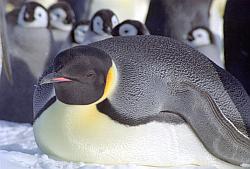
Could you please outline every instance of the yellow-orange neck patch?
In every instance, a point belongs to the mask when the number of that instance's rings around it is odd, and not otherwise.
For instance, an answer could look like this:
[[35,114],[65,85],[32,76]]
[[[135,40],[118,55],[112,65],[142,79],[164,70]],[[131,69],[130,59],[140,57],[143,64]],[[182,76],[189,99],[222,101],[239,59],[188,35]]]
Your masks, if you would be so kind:
[[103,95],[97,102],[99,103],[100,102],[107,98],[110,94],[112,94],[113,91],[116,85],[117,79],[117,71],[116,67],[114,63],[112,63],[112,65],[108,72],[106,79],[106,83]]

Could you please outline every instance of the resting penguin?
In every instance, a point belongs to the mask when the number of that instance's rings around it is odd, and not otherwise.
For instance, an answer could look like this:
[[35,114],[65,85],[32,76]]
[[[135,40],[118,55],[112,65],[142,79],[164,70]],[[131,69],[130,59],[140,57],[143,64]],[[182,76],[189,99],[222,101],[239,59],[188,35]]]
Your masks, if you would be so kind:
[[72,43],[71,42],[71,31],[75,22],[75,16],[73,11],[69,4],[68,4],[65,2],[59,2],[54,4],[48,9],[48,10],[50,18],[50,26],[52,30],[53,39],[54,39],[56,48],[60,48],[61,50],[71,47]]
[[250,36],[250,32],[249,34],[250,26],[250,15],[249,11],[250,5],[249,1],[245,0],[238,1],[236,0],[228,0],[226,4],[224,19],[224,46],[225,64],[226,70],[231,73],[241,82],[250,96],[250,40],[249,42]]
[[[8,47],[10,56],[10,60],[12,68],[12,74],[13,84],[11,85],[7,80],[5,74],[1,74],[0,81],[0,119],[18,122],[32,122],[33,118],[32,101],[33,93],[38,79],[51,60],[50,53],[53,57],[54,54],[52,52],[56,49],[52,47],[53,42],[51,37],[51,33],[48,29],[48,14],[46,9],[41,5],[35,2],[27,2],[20,9],[7,14],[7,32]],[[15,21],[11,20],[15,18]]]
[[209,28],[200,26],[191,30],[188,34],[187,39],[187,43],[193,47],[198,50],[209,58],[209,59],[222,68],[224,68],[224,66],[221,59],[220,58],[220,48],[216,41],[215,35],[213,34]]
[[78,44],[82,44],[84,41],[87,30],[88,31],[90,23],[90,21],[84,20],[85,21],[81,21],[75,24],[71,32],[71,34],[72,42]]
[[116,26],[112,31],[112,36],[127,36],[144,35],[150,35],[150,34],[147,28],[144,24],[139,21],[135,20],[126,20]]
[[146,25],[152,35],[158,35],[170,37],[182,41],[184,41],[188,32],[193,28],[199,26],[209,26],[209,11],[211,6],[212,0],[155,0],[151,0],[150,3],[148,12],[146,20]]
[[151,36],[139,36],[117,37],[87,45],[79,46],[63,51],[57,55],[52,66],[43,74],[35,90],[33,104],[35,116],[34,127],[34,133],[37,144],[42,151],[53,157],[71,161],[82,161],[91,163],[112,164],[132,163],[141,165],[160,166],[181,166],[191,164],[205,166],[214,166],[220,169],[236,169],[238,165],[250,164],[250,119],[249,115],[250,105],[250,99],[241,85],[235,78],[212,62],[199,52],[184,44],[168,38],[167,37]]
[[112,37],[111,34],[112,29],[119,23],[118,17],[112,11],[108,9],[104,9],[97,11],[93,16],[90,22],[90,27],[88,31],[86,33],[85,38],[82,44],[87,44],[102,40]]

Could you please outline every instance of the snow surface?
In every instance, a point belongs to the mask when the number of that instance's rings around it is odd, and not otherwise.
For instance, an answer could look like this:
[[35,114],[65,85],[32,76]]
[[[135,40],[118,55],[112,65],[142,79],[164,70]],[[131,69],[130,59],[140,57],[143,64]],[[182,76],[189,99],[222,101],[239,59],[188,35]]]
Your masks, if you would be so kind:
[[[52,159],[47,156],[40,151],[37,146],[34,139],[32,126],[28,124],[22,124],[9,122],[0,120],[0,169],[136,169],[152,169],[155,167],[138,166],[130,164],[125,165],[107,166],[95,164],[76,163],[63,161]],[[167,169],[214,169],[216,168],[210,167],[186,166],[187,167],[177,167],[173,168],[171,167]]]

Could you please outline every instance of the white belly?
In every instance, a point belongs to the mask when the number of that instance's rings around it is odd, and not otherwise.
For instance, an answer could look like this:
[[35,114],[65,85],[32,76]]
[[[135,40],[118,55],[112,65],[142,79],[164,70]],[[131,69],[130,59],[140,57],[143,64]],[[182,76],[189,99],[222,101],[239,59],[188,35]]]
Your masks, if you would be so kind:
[[143,125],[131,127],[120,124],[112,120],[107,116],[97,111],[93,106],[86,109],[81,106],[72,106],[66,105],[57,101],[38,118],[34,124],[34,133],[37,144],[42,151],[52,156],[69,161],[80,161],[89,163],[110,164],[125,164],[130,163],[151,166],[173,166],[194,165],[209,166],[213,165],[219,169],[236,169],[239,167],[231,165],[220,160],[211,155],[204,147],[187,124],[177,125],[157,122],[153,122]]

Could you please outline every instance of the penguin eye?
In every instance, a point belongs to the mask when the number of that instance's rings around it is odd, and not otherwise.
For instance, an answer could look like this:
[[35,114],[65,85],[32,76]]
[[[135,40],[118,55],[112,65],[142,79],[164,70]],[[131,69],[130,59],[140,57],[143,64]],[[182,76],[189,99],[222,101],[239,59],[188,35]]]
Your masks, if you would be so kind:
[[40,13],[37,15],[40,17],[42,17],[42,14]]
[[56,13],[56,17],[59,18],[60,18],[60,14],[58,13]]
[[123,32],[127,34],[129,31],[130,30],[126,30]]
[[202,34],[198,34],[198,37],[202,37]]
[[92,70],[88,72],[87,72],[85,76],[89,79],[94,79],[96,75],[96,73]]

